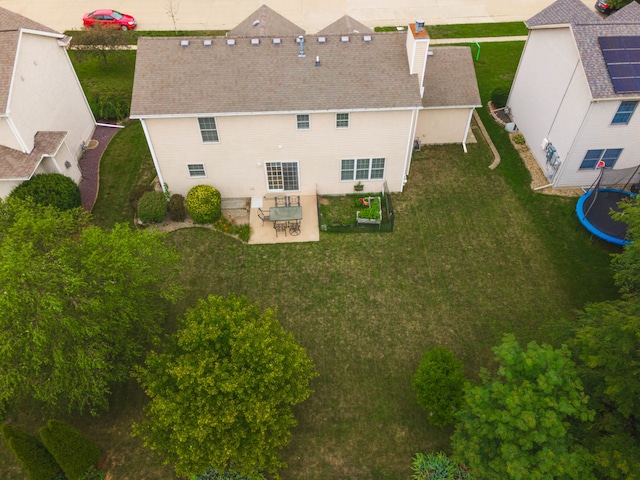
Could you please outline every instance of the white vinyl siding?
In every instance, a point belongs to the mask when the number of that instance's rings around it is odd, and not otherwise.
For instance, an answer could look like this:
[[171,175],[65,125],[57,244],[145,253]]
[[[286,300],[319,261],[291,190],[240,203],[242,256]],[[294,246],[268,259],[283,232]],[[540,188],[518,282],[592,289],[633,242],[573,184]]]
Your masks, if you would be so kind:
[[201,136],[204,143],[214,143],[219,142],[219,138],[215,118],[211,117],[206,117],[204,118],[198,118]]

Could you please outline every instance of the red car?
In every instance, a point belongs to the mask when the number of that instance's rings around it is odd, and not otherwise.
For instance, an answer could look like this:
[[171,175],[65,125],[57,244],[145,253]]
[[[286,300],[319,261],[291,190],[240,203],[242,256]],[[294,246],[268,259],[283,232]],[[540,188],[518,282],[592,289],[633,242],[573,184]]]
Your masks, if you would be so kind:
[[99,23],[105,26],[113,26],[123,30],[132,30],[136,28],[137,24],[136,20],[132,16],[118,12],[119,11],[104,9],[96,10],[83,16],[83,23],[85,27],[92,27],[95,23]]
[[597,10],[602,13],[607,14],[613,13],[616,9],[615,7],[610,4],[605,0],[597,0],[596,4],[595,5],[596,10]]

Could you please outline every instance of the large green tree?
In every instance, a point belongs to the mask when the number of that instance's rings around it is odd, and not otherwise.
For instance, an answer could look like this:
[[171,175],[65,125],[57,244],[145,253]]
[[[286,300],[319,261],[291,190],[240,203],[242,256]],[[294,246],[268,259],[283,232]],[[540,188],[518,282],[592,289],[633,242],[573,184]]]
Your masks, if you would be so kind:
[[607,0],[607,3],[616,8],[619,9],[629,4],[635,0]]
[[177,475],[191,475],[204,471],[210,466],[221,472],[229,466],[243,476],[260,470],[273,471],[285,465],[278,457],[279,450],[288,443],[291,428],[297,424],[291,408],[310,396],[309,383],[314,375],[313,366],[305,351],[279,323],[273,310],[262,311],[244,297],[231,296],[227,297],[210,296],[187,312],[163,353],[150,353],[146,361],[146,368],[138,369],[137,376],[151,400],[146,409],[146,419],[134,429],[144,437],[145,445],[159,452],[167,462],[174,464]]
[[590,457],[586,450],[577,443],[572,431],[572,424],[593,420],[593,411],[588,408],[586,397],[567,348],[557,349],[531,341],[524,350],[512,335],[506,335],[501,345],[493,348],[499,368],[495,377],[483,372],[481,385],[468,388],[465,393],[465,402],[458,416],[459,422],[452,438],[455,458],[469,467],[474,478],[501,479],[588,479],[593,477],[590,471]]
[[80,411],[87,409],[94,413],[107,406],[111,383],[129,378],[131,368],[145,352],[148,346],[160,332],[168,303],[176,292],[174,282],[177,254],[167,246],[160,234],[134,231],[120,224],[108,232],[89,224],[89,215],[79,209],[64,211],[11,199],[0,203],[0,357],[0,410],[13,400],[29,396],[55,409],[59,407]]

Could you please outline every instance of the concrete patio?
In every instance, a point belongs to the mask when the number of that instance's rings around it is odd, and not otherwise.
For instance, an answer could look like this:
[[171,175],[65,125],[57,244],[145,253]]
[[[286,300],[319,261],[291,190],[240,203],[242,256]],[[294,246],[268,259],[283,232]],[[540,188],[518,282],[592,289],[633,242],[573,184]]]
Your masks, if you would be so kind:
[[[319,232],[317,207],[315,195],[307,195],[305,196],[300,196],[300,204],[302,208],[301,233],[297,236],[281,233],[276,237],[276,232],[271,221],[262,222],[258,215],[259,202],[254,201],[250,209],[249,221],[252,233],[248,244],[267,244],[294,243],[319,241]],[[274,196],[262,197],[262,210],[266,212],[271,207],[275,206]]]

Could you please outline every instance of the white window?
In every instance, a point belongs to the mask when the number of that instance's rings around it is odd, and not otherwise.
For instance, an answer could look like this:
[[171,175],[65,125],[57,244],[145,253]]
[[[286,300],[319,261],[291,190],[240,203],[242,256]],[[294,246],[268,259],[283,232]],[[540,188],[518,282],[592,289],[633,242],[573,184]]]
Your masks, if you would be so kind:
[[219,142],[219,138],[216,125],[215,118],[211,117],[207,117],[203,118],[198,118],[202,141],[206,143],[212,143]]
[[298,114],[297,117],[297,129],[309,129],[310,127],[310,118],[309,114]]
[[613,168],[619,157],[623,149],[619,148],[613,149],[600,149],[588,150],[579,168],[582,169],[607,168]]
[[343,159],[341,162],[341,181],[366,180],[384,179],[385,158],[360,158],[358,159]]
[[348,128],[349,126],[349,113],[337,113],[336,116],[336,128]]
[[613,124],[623,125],[628,124],[638,104],[638,101],[622,101],[612,121],[612,125]]
[[267,181],[269,191],[295,191],[299,190],[299,181],[298,162],[267,162],[265,165],[266,169]]
[[188,165],[189,176],[193,178],[198,177],[205,177],[206,173],[204,164],[188,164],[187,167]]

